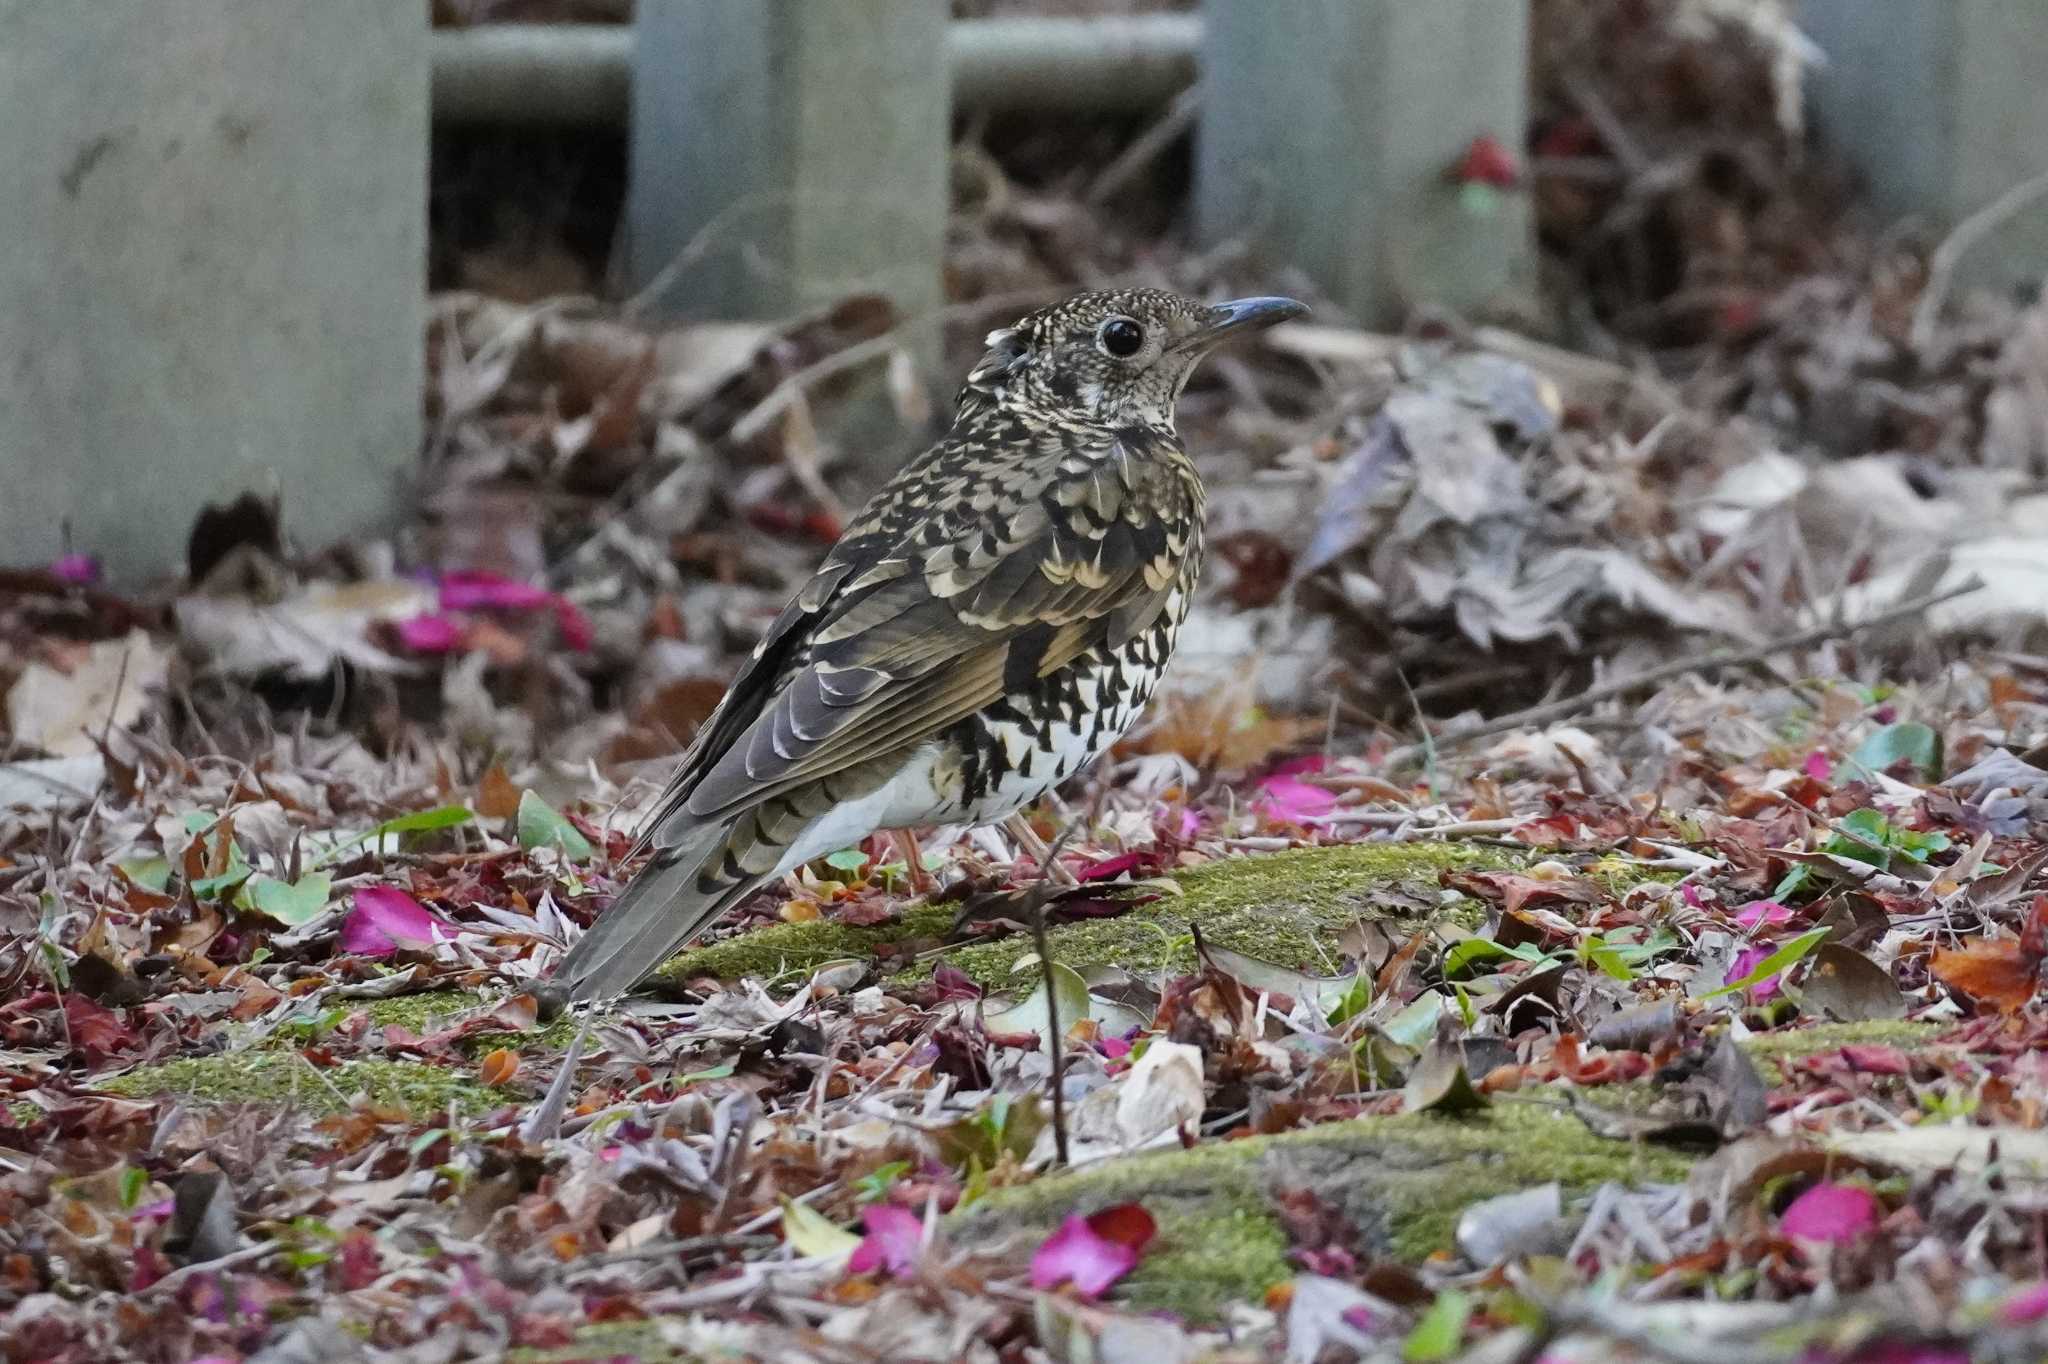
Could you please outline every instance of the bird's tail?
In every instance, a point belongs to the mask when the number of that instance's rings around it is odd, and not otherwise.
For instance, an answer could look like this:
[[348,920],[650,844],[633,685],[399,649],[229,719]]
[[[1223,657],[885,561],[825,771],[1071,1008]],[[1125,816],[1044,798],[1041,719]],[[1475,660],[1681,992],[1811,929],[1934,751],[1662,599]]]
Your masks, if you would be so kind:
[[677,844],[659,849],[621,896],[576,943],[555,973],[573,1001],[604,999],[623,993],[646,977],[716,918],[762,883],[766,875],[731,876],[724,865],[734,822],[718,821],[692,828]]

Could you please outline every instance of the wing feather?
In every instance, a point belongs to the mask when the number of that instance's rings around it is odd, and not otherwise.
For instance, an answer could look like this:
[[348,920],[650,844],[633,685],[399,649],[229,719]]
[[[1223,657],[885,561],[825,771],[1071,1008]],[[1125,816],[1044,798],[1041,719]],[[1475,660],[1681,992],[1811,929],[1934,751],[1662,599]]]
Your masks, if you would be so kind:
[[940,477],[946,466],[928,456],[878,494],[812,581],[783,615],[688,754],[656,817],[682,829],[745,809],[815,781],[912,747],[1002,698],[1020,675],[1048,676],[1104,642],[1124,643],[1165,611],[1178,576],[1158,571],[1166,540],[1157,520],[1198,527],[1201,494],[1191,475],[1135,489],[1123,483],[1133,468],[1158,472],[1159,462],[1118,459],[1119,438],[1105,434],[1095,458],[1081,458],[1072,442],[1048,444],[991,493],[963,482],[949,492]]

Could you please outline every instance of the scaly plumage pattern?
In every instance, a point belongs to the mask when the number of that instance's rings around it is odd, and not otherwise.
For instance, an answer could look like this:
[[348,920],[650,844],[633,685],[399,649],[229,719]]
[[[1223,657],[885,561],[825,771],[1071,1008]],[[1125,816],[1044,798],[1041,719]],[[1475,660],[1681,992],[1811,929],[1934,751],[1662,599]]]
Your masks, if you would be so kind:
[[880,828],[999,820],[1023,808],[1112,744],[1151,695],[1189,605],[1202,558],[1203,487],[1174,430],[1173,408],[1196,362],[1225,337],[1302,313],[1299,303],[1263,297],[1210,307],[1158,289],[1083,293],[995,333],[962,390],[953,429],[879,489],[768,632],[686,754],[641,836],[655,854],[639,877],[570,952],[559,973],[573,999],[601,998],[630,988],[716,917],[766,880]]

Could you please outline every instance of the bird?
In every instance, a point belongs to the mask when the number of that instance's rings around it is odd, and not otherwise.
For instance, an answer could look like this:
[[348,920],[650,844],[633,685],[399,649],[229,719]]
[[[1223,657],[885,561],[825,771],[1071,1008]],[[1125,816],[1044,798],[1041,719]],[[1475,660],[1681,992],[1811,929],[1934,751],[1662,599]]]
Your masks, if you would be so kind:
[[1202,561],[1205,488],[1175,429],[1175,406],[1193,370],[1219,344],[1308,312],[1288,297],[1251,297],[1210,305],[1158,288],[1082,291],[993,332],[962,384],[951,429],[877,490],[770,627],[691,742],[631,850],[652,855],[623,893],[578,939],[555,971],[555,988],[574,1003],[622,995],[762,884],[879,830],[1007,821],[1101,754],[1127,730],[1153,692],[1191,604]]

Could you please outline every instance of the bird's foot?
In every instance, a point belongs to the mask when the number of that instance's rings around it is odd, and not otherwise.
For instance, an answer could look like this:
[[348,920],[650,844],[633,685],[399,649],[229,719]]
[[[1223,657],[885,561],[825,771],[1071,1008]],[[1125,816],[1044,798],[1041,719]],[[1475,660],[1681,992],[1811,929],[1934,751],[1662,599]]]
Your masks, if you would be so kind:
[[1056,884],[1067,887],[1078,885],[1078,878],[1063,864],[1053,857],[1047,846],[1030,824],[1027,816],[1021,810],[1003,821],[1002,827],[1012,838],[1038,865],[1042,874]]
[[936,882],[925,865],[915,831],[910,829],[897,829],[891,834],[900,854],[907,864],[910,888],[918,895],[929,896],[936,887]]

